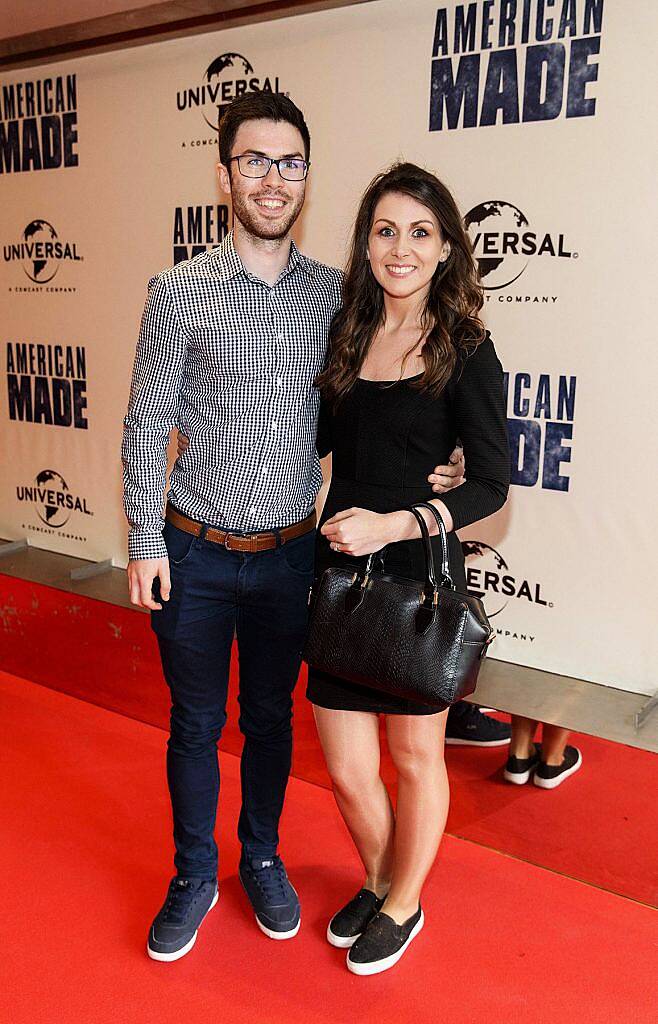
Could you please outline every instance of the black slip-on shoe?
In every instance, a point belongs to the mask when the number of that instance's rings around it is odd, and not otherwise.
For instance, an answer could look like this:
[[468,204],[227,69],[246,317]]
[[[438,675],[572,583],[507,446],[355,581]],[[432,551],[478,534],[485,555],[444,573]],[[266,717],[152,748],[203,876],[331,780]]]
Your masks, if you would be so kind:
[[482,747],[495,747],[504,745],[510,742],[511,734],[511,725],[484,714],[478,706],[465,701],[461,701],[451,707],[449,711],[446,726],[445,741],[447,745],[460,745]]
[[199,927],[207,914],[215,905],[218,899],[218,891],[217,882],[176,876],[170,883],[166,899],[151,926],[147,943],[147,953],[150,958],[158,961],[169,962],[179,959],[191,950],[196,941]]
[[242,885],[253,908],[257,924],[261,931],[271,939],[282,940],[293,938],[299,931],[301,920],[301,913],[298,895],[288,878],[284,864],[279,855],[266,859],[258,858],[242,859],[239,866],[239,875]]
[[351,948],[347,956],[347,966],[351,972],[363,976],[376,974],[388,970],[398,962],[424,925],[423,912],[419,905],[418,911],[400,926],[390,916],[382,912],[377,913]]
[[506,781],[517,785],[521,785],[528,782],[532,773],[533,773],[540,763],[541,755],[541,745],[538,743],[534,743],[534,752],[529,758],[519,758],[515,756],[510,756],[507,761],[504,770],[504,777]]
[[351,947],[383,905],[385,897],[378,898],[375,893],[363,887],[347,904],[332,917],[327,929],[327,939],[330,944],[338,948],[347,948]]
[[562,763],[556,766],[547,764],[541,760],[534,774],[533,781],[536,786],[546,789],[552,789],[557,787],[582,766],[582,754],[576,747],[566,746]]

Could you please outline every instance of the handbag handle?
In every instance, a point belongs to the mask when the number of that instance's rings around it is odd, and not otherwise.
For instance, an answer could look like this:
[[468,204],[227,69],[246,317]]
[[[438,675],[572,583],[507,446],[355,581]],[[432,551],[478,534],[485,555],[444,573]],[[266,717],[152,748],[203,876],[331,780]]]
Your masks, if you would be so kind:
[[416,508],[427,508],[433,516],[436,522],[438,527],[441,546],[441,579],[440,586],[454,590],[455,586],[450,572],[447,533],[443,519],[439,511],[430,501],[417,503]]
[[[437,606],[439,587],[455,590],[454,584],[449,569],[447,538],[444,522],[438,511],[429,503],[422,502],[415,505],[409,509],[419,525],[425,558],[424,605]],[[351,591],[348,601],[348,610],[353,611],[361,602],[377,560],[381,561],[381,568],[384,568],[384,548],[369,554],[362,577],[358,571],[354,573]],[[423,516],[418,509],[422,507],[428,508],[434,516],[438,526],[442,550],[441,569],[441,581],[437,582],[434,557],[429,531]]]

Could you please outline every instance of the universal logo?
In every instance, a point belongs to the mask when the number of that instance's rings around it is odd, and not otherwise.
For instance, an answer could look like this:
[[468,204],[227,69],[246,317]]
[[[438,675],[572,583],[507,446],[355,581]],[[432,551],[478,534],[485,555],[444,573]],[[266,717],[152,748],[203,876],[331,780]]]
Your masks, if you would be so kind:
[[211,62],[204,73],[202,83],[178,91],[176,99],[178,112],[198,110],[208,128],[212,130],[212,136],[183,141],[182,148],[212,145],[217,145],[217,135],[222,117],[229,104],[237,97],[253,92],[282,93],[279,78],[257,74],[251,62],[240,53],[228,52],[220,55]]
[[[539,258],[576,259],[579,255],[567,247],[564,234],[534,230],[527,216],[514,204],[501,200],[488,200],[472,208],[465,216],[464,222],[471,240],[483,287],[486,292],[498,291],[514,284],[525,272],[531,261]],[[549,297],[529,297],[526,301],[548,301]]]
[[50,222],[42,219],[36,219],[27,224],[18,242],[3,245],[3,258],[6,263],[20,262],[26,277],[37,285],[46,285],[54,279],[62,264],[81,262],[83,258],[78,252],[77,243],[60,238],[56,229]]
[[68,485],[59,472],[51,469],[46,469],[38,473],[33,484],[25,486],[19,485],[16,489],[18,502],[32,504],[39,519],[52,532],[59,531],[65,527],[74,513],[90,516],[94,514],[88,507],[86,498],[72,493]]
[[466,566],[467,586],[469,592],[483,601],[488,617],[492,618],[500,614],[512,599],[518,599],[547,607],[553,607],[553,602],[543,600],[540,583],[518,578],[510,572],[509,566],[501,554],[488,544],[477,540],[464,540],[461,544]]

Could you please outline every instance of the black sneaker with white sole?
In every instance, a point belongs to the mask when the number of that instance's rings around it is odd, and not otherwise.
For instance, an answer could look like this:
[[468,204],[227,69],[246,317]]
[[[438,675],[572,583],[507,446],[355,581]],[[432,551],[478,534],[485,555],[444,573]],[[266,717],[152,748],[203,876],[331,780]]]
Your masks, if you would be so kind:
[[377,913],[351,948],[347,956],[347,966],[352,973],[363,976],[376,974],[388,970],[398,962],[424,925],[423,912],[419,905],[418,911],[400,926],[390,916],[382,912]]
[[385,897],[378,898],[375,893],[363,887],[347,904],[332,917],[327,929],[327,940],[334,946],[340,948],[347,948],[351,947],[383,905]]
[[270,938],[277,940],[293,938],[299,932],[301,917],[300,905],[298,895],[288,879],[285,867],[280,857],[276,855],[267,859],[254,858],[241,860],[239,868],[240,880],[253,908],[258,926],[262,932]]
[[450,707],[447,719],[445,741],[447,745],[461,745],[483,747],[496,747],[504,745],[510,742],[511,734],[511,725],[484,714],[478,706],[465,701],[460,701]]
[[539,765],[541,757],[541,745],[538,743],[534,743],[534,752],[529,758],[519,758],[513,755],[508,758],[504,770],[504,776],[505,780],[511,783],[519,785],[526,784],[529,780],[531,775]]
[[533,782],[536,786],[546,789],[552,789],[557,787],[580,768],[582,764],[582,753],[575,747],[566,745],[562,765],[549,765],[541,761],[534,774]]
[[217,882],[176,876],[170,883],[167,896],[150,929],[147,945],[148,956],[152,959],[165,962],[174,961],[184,956],[195,944],[199,927],[207,914],[215,905],[218,899],[218,891]]

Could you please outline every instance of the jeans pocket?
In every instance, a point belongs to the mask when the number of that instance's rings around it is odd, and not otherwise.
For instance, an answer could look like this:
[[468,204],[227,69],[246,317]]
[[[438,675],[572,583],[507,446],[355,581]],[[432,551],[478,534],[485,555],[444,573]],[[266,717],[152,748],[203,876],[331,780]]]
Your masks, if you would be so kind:
[[304,576],[312,577],[314,569],[315,547],[315,529],[300,537],[286,543],[281,548],[281,552],[288,568],[294,573]]
[[163,532],[163,536],[167,548],[170,565],[177,566],[181,566],[188,558],[194,549],[197,538],[193,535],[181,530],[174,526],[167,520]]

